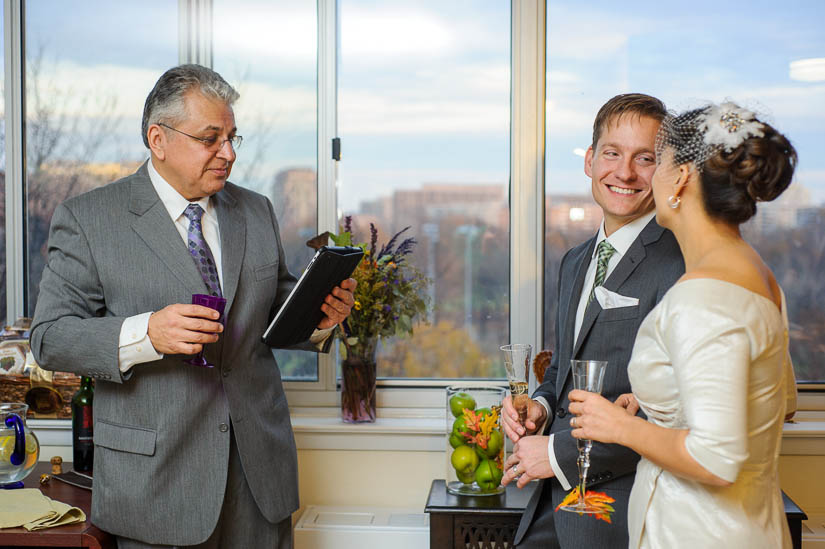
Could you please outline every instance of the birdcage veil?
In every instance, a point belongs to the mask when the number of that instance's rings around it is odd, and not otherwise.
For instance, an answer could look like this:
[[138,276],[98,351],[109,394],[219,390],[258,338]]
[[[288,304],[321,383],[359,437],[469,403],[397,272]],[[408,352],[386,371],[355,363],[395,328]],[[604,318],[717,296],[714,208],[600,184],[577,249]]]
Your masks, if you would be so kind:
[[707,159],[720,150],[732,151],[750,137],[762,137],[764,126],[756,117],[753,111],[742,107],[729,100],[719,104],[712,103],[678,113],[669,113],[663,121],[657,134],[655,149],[658,165],[668,150],[673,153],[673,162],[678,165],[692,163],[698,171],[701,171]]

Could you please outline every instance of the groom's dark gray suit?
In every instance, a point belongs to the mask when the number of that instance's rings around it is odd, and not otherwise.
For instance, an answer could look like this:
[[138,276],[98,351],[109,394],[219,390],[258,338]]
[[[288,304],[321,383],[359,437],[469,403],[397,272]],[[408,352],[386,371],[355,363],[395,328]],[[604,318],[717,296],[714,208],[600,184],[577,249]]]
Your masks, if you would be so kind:
[[230,449],[230,423],[247,481],[261,514],[272,523],[283,520],[298,508],[296,449],[280,374],[270,349],[260,341],[274,309],[283,302],[296,280],[287,270],[273,207],[266,197],[229,183],[212,198],[220,229],[223,293],[227,300],[225,330],[217,343],[206,345],[206,357],[217,366],[213,370],[184,364],[180,355],[166,356],[158,361],[136,365],[123,375],[118,368],[118,340],[124,318],[178,303],[189,303],[193,293],[205,293],[205,285],[178,231],[151,184],[145,163],[135,174],[64,202],[53,214],[47,260],[30,338],[36,361],[46,369],[68,371],[96,378],[94,409],[95,458],[92,521],[107,532],[156,544],[191,545],[204,541],[216,526],[224,498]]
[[[583,290],[584,280],[596,242],[597,236],[568,251],[561,262],[558,285],[555,350],[544,380],[532,397],[544,397],[549,404],[550,414],[545,434],[554,434],[554,455],[567,480],[574,486],[578,480],[576,439],[571,436],[568,393],[572,390],[570,359],[608,360],[602,395],[611,400],[631,391],[626,369],[638,328],[642,320],[684,272],[684,261],[673,234],[658,225],[654,218],[644,228],[603,284],[604,288],[624,296],[638,299],[638,305],[603,310],[595,298],[586,308],[577,341],[573,341],[577,308]],[[515,540],[518,548],[620,548],[626,548],[628,543],[627,522],[628,499],[639,455],[620,445],[593,443],[589,485],[615,498],[612,524],[571,513],[553,511],[567,493],[556,478],[541,481],[522,518]]]

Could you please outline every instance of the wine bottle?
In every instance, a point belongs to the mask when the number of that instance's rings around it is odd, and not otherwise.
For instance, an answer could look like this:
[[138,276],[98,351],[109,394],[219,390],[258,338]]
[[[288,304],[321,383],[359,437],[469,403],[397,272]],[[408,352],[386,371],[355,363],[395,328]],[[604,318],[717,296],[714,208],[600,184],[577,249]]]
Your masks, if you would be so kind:
[[73,454],[73,466],[74,470],[82,472],[92,471],[93,465],[94,446],[93,441],[93,399],[94,391],[92,378],[83,376],[81,380],[80,388],[74,395],[72,399],[72,432]]

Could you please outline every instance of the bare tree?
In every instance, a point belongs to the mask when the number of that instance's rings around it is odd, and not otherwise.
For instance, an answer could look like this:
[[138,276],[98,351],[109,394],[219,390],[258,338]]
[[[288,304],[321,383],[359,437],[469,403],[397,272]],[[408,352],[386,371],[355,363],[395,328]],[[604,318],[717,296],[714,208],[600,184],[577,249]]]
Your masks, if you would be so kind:
[[[41,46],[27,59],[26,100],[26,149],[27,245],[29,252],[29,314],[33,310],[37,295],[40,277],[44,266],[49,227],[54,209],[67,198],[108,182],[108,177],[88,168],[99,159],[104,145],[115,140],[116,131],[122,122],[122,117],[116,113],[117,98],[113,92],[104,90],[93,96],[78,93],[69,86],[55,81],[44,69],[45,51]],[[98,114],[92,117],[83,115],[93,107]],[[2,297],[5,302],[5,284]]]

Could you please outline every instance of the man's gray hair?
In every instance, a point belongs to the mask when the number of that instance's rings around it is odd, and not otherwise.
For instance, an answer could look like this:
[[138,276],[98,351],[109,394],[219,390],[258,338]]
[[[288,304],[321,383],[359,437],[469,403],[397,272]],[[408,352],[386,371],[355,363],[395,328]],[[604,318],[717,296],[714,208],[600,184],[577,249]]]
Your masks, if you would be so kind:
[[146,100],[143,113],[142,124],[142,138],[145,145],[149,149],[148,132],[149,125],[163,123],[173,127],[187,118],[187,113],[185,107],[184,96],[191,90],[196,90],[207,98],[219,100],[230,106],[239,98],[239,93],[216,72],[208,68],[194,64],[187,64],[175,67],[166,71],[158,80]]

